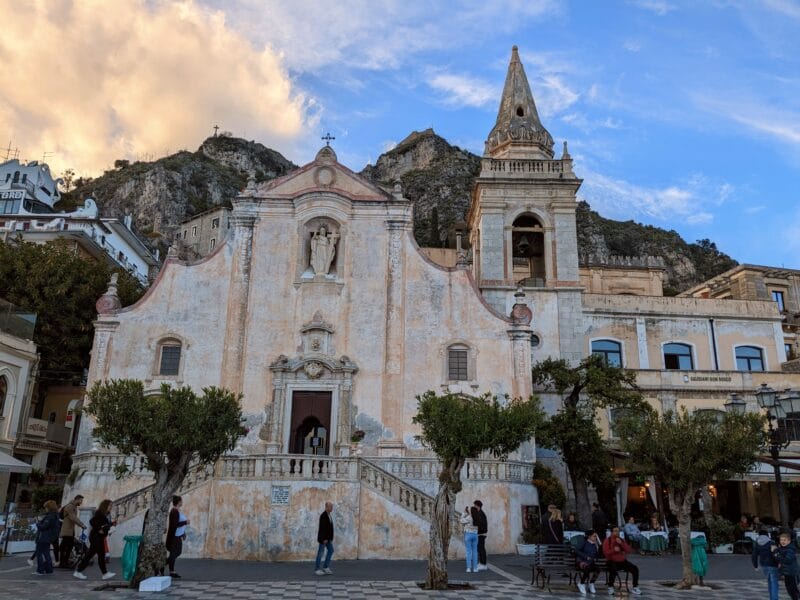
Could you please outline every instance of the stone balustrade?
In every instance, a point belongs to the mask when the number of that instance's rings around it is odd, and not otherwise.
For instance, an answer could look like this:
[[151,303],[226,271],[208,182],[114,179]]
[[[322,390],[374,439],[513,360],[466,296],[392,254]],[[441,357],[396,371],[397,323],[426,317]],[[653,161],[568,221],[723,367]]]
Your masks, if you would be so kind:
[[358,481],[358,459],[353,457],[308,456],[302,455],[252,455],[250,456],[224,456],[217,462],[215,477],[227,479],[248,479],[289,480],[293,479],[302,480]]
[[374,463],[361,459],[361,482],[368,487],[390,499],[395,503],[424,519],[430,521],[433,510],[434,498],[406,483],[396,476],[384,470]]
[[[533,476],[533,463],[517,461],[485,460],[468,460],[462,469],[461,480],[474,481],[505,481],[515,483],[531,483]],[[441,463],[435,458],[377,458],[369,460],[378,464],[389,473],[402,479],[421,480],[436,480],[441,470]]]
[[483,158],[482,163],[481,177],[490,177],[494,176],[511,177],[516,176],[530,178],[531,176],[558,177],[567,174],[571,174],[571,165],[571,161],[557,160],[533,160],[511,159],[499,159]]

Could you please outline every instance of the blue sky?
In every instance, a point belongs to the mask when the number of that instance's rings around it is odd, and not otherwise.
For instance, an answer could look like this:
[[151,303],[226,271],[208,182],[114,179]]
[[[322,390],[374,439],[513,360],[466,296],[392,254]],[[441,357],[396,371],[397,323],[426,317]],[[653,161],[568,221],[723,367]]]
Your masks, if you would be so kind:
[[[266,143],[300,164],[313,158],[323,132],[331,131],[340,161],[357,170],[413,131],[431,127],[449,141],[479,154],[494,121],[511,46],[517,43],[544,123],[558,143],[566,138],[584,184],[579,195],[606,217],[641,221],[677,230],[689,241],[707,237],[739,261],[800,268],[800,2],[791,0],[682,2],[676,0],[445,2],[394,1],[284,2],[203,0],[175,3],[130,0],[113,6],[118,13],[98,27],[96,10],[67,2],[29,8],[53,26],[41,31],[58,42],[41,60],[92,66],[72,79],[72,69],[59,69],[65,80],[63,98],[45,101],[17,91],[0,91],[0,136],[6,133],[33,158],[53,150],[52,163],[91,175],[121,156],[148,158],[181,148],[195,148],[215,123],[237,135]],[[20,70],[44,51],[35,39],[19,51]],[[0,41],[0,53],[13,68],[15,46]]]

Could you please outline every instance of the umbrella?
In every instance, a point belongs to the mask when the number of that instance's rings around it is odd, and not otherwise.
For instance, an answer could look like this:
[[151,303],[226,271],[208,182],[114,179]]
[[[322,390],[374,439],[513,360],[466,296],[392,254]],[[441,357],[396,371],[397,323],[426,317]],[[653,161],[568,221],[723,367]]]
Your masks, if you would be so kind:
[[6,472],[15,473],[30,473],[32,470],[32,466],[13,457],[1,451],[0,452],[0,473]]

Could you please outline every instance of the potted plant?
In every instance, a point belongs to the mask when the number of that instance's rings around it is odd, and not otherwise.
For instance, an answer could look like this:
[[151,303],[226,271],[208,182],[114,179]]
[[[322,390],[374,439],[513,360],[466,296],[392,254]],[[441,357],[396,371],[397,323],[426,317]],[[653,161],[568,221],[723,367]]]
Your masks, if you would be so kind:
[[351,438],[351,442],[353,445],[354,455],[359,456],[363,452],[362,446],[362,442],[365,437],[365,431],[361,430],[357,430],[352,433]]
[[519,536],[519,541],[516,545],[518,554],[520,555],[527,556],[535,554],[537,546],[543,542],[543,537],[539,526],[537,525],[526,527]]
[[734,531],[735,525],[723,517],[716,515],[712,515],[707,524],[710,537],[709,541],[714,553],[719,554],[733,554]]

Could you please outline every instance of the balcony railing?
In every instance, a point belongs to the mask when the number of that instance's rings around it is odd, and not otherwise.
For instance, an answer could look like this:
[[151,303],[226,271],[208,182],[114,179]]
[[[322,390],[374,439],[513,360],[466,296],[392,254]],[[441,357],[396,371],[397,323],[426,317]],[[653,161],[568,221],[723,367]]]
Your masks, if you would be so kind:
[[32,340],[37,317],[36,313],[26,312],[11,304],[0,304],[0,331],[22,339]]

